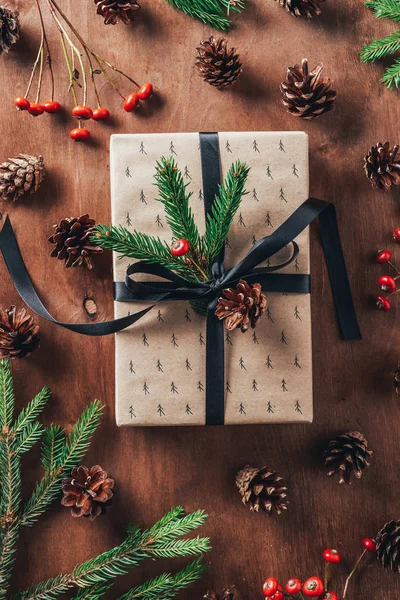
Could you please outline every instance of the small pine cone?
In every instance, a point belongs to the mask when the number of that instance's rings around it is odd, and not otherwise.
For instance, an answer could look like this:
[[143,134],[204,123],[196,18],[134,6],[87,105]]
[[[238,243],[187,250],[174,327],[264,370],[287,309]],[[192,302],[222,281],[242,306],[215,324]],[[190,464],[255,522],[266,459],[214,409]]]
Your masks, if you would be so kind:
[[18,15],[19,13],[4,7],[0,7],[0,56],[3,52],[8,53],[12,45],[16,43],[19,38],[20,26]]
[[58,225],[54,225],[54,232],[48,241],[56,246],[51,253],[51,257],[56,257],[60,260],[64,260],[67,268],[81,265],[93,269],[92,254],[101,253],[102,249],[94,245],[91,241],[95,224],[95,220],[89,218],[88,213],[78,218],[64,218]]
[[45,176],[45,169],[42,155],[37,157],[21,154],[16,157],[9,159],[0,165],[0,199],[4,200],[11,199],[15,201],[25,194],[32,194],[36,192],[40,186]]
[[245,280],[240,280],[235,289],[227,288],[222,291],[224,297],[220,297],[216,309],[215,314],[220,320],[225,319],[226,330],[231,331],[239,326],[244,333],[250,327],[255,328],[266,311],[267,307],[267,301],[266,296],[262,293],[260,284],[248,284]]
[[5,310],[0,310],[0,358],[5,359],[24,358],[28,356],[39,347],[40,343],[39,330],[39,326],[35,325],[33,318],[29,315],[27,315],[25,309],[21,309],[17,313],[15,305]]
[[97,6],[97,13],[103,17],[106,25],[110,24],[114,25],[121,21],[126,24],[129,24],[134,18],[134,12],[142,8],[136,0],[93,0]]
[[399,361],[397,369],[393,372],[393,386],[395,390],[397,395],[400,396],[400,363]]
[[71,513],[73,517],[89,517],[91,521],[105,512],[107,506],[111,505],[111,500],[113,496],[114,480],[108,477],[106,472],[98,464],[89,469],[84,466],[72,468],[71,477],[67,478],[62,481],[62,485],[63,497],[61,501],[62,506],[71,507]]
[[280,5],[282,6],[295,17],[305,17],[310,19],[321,14],[319,3],[326,1],[324,0],[318,0],[318,2],[315,0],[279,0]]
[[233,85],[239,77],[242,71],[242,65],[240,61],[239,56],[234,48],[227,49],[227,40],[224,38],[215,39],[212,35],[209,40],[203,41],[197,49],[196,65],[200,74],[207,83],[218,88],[228,87]]
[[348,432],[337,437],[329,442],[327,450],[325,452],[325,466],[328,470],[328,477],[340,473],[339,483],[351,483],[351,477],[353,473],[359,480],[362,476],[363,470],[371,464],[367,461],[372,454],[368,449],[368,443],[364,436],[359,432]]
[[208,590],[206,594],[203,596],[204,600],[233,600],[235,596],[234,591],[233,592],[231,588],[228,588],[224,589],[221,595],[214,592],[215,591]]
[[377,560],[380,561],[384,568],[389,567],[395,572],[400,573],[400,521],[390,521],[381,529],[375,539],[377,550]]
[[275,508],[278,515],[288,507],[287,494],[287,489],[283,484],[282,478],[266,467],[260,469],[247,466],[236,475],[236,484],[242,496],[242,504],[249,505],[251,512],[258,512],[260,508],[270,516]]
[[365,156],[364,163],[364,167],[366,175],[374,189],[380,189],[384,191],[389,191],[392,185],[396,186],[400,185],[400,159],[399,146],[395,144],[391,150],[389,142],[383,144],[380,142],[370,149],[369,153]]
[[311,120],[333,109],[334,103],[336,99],[336,91],[331,89],[332,81],[328,78],[322,76],[323,67],[322,63],[318,64],[313,71],[309,72],[307,59],[303,59],[301,65],[297,64],[287,69],[287,80],[281,83],[280,89],[283,96],[282,102],[286,107],[289,113],[306,120]]

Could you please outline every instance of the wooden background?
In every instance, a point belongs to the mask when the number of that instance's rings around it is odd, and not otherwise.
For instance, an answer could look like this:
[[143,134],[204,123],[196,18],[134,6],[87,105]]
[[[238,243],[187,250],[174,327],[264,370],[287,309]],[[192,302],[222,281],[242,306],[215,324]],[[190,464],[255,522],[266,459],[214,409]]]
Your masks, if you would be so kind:
[[[378,141],[398,142],[399,98],[379,83],[383,65],[360,66],[356,52],[371,38],[394,30],[390,22],[378,22],[360,0],[327,1],[320,19],[309,22],[294,19],[271,0],[253,0],[229,34],[229,41],[239,49],[245,69],[240,83],[233,91],[218,92],[201,81],[194,69],[195,46],[212,31],[169,7],[164,0],[142,1],[143,9],[132,26],[105,27],[91,0],[60,0],[61,5],[93,47],[142,81],[152,80],[160,95],[144,114],[124,114],[119,97],[104,84],[101,95],[115,117],[112,125],[90,124],[94,140],[86,146],[73,143],[67,134],[74,123],[66,111],[61,117],[45,115],[36,119],[13,110],[13,97],[23,94],[40,36],[34,0],[7,0],[7,6],[20,10],[23,35],[15,51],[0,58],[0,159],[22,152],[45,155],[47,178],[39,193],[16,204],[2,203],[0,212],[10,214],[30,272],[44,301],[58,318],[74,322],[88,321],[82,305],[86,294],[97,300],[99,320],[112,316],[111,256],[102,256],[95,271],[68,270],[49,256],[52,225],[64,217],[88,212],[99,222],[110,222],[108,142],[110,133],[216,130],[305,130],[311,138],[311,194],[336,203],[351,281],[364,341],[344,344],[339,338],[326,271],[316,229],[312,230],[313,323],[315,418],[313,425],[255,426],[215,428],[117,429],[114,423],[114,339],[84,338],[41,321],[42,349],[25,361],[13,362],[18,405],[23,406],[44,383],[53,390],[53,399],[43,419],[70,426],[90,400],[98,396],[108,407],[86,462],[99,463],[116,479],[118,492],[109,515],[97,521],[75,520],[57,503],[33,530],[25,530],[20,541],[14,591],[71,568],[76,564],[122,541],[126,521],[149,525],[173,505],[182,504],[189,511],[203,506],[211,517],[203,532],[211,537],[210,569],[203,580],[182,594],[182,598],[201,598],[207,587],[219,589],[236,582],[245,598],[258,598],[264,577],[310,576],[322,572],[321,551],[327,546],[339,547],[346,560],[337,570],[340,592],[345,575],[360,552],[362,537],[373,536],[387,520],[400,518],[398,474],[399,401],[391,390],[391,372],[399,360],[398,310],[383,314],[368,306],[368,296],[377,291],[376,281],[382,269],[371,260],[376,249],[392,244],[390,232],[400,224],[398,189],[386,195],[372,190],[363,174],[362,159],[369,146]],[[278,89],[287,67],[307,56],[312,64],[322,60],[339,93],[335,111],[311,123],[302,123],[284,112]],[[234,482],[235,472],[247,463],[270,466],[284,475],[290,494],[290,510],[280,518],[251,514],[241,503]],[[347,488],[326,477],[320,451],[331,437],[353,428],[364,432],[374,453],[372,465],[361,481]],[[349,592],[349,600],[368,598],[394,599],[400,591],[399,576],[379,569],[370,556]],[[46,23],[54,57],[58,98],[70,111],[66,73],[56,29],[46,12]],[[1,306],[22,305],[0,260]],[[163,565],[149,564],[120,579],[116,589],[121,592],[148,575],[160,571]],[[36,448],[24,466],[26,495],[41,474]]]

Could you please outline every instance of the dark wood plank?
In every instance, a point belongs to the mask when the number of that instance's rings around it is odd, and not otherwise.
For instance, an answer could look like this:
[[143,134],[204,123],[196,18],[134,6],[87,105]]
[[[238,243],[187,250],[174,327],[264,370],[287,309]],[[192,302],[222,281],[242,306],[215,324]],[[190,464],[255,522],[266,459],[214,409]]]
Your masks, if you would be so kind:
[[[373,251],[390,243],[390,231],[399,224],[398,191],[385,195],[372,191],[363,175],[362,158],[369,146],[379,140],[397,142],[398,97],[379,84],[382,66],[359,66],[357,52],[374,35],[385,34],[393,29],[390,23],[376,21],[361,2],[332,1],[325,4],[323,17],[311,23],[292,19],[273,1],[254,0],[228,37],[241,53],[244,65],[244,76],[236,90],[219,92],[203,84],[194,71],[195,45],[211,31],[168,7],[163,0],[147,1],[134,26],[104,27],[91,1],[62,0],[62,5],[91,44],[142,80],[152,79],[163,99],[153,113],[140,116],[123,114],[118,97],[104,85],[103,99],[115,115],[114,127],[91,124],[94,142],[87,146],[73,144],[67,134],[73,123],[66,114],[60,119],[46,115],[37,119],[13,111],[12,100],[25,89],[40,30],[33,0],[9,0],[8,5],[21,11],[23,37],[13,53],[0,59],[1,100],[0,159],[23,152],[44,154],[49,175],[39,194],[15,204],[2,204],[1,212],[11,214],[30,272],[41,294],[58,317],[75,322],[86,320],[82,304],[87,293],[94,297],[99,307],[99,319],[112,316],[111,261],[104,256],[95,272],[67,271],[49,256],[48,238],[53,224],[63,217],[88,212],[101,223],[110,219],[108,156],[108,136],[113,132],[304,129],[311,138],[311,193],[336,203],[351,280],[364,338],[362,342],[345,344],[339,339],[322,253],[313,228],[313,322],[315,421],[313,425],[262,426],[187,429],[117,429],[114,423],[114,364],[112,339],[86,339],[42,322],[42,349],[29,359],[13,365],[19,407],[46,383],[55,393],[44,420],[71,425],[87,402],[97,396],[106,404],[104,421],[86,461],[101,463],[116,480],[119,492],[107,517],[94,523],[70,518],[68,511],[56,505],[35,527],[22,535],[13,586],[15,590],[72,568],[77,563],[123,540],[123,525],[128,521],[150,524],[174,504],[182,504],[189,510],[204,507],[211,517],[203,532],[211,536],[210,572],[182,598],[201,597],[206,588],[238,583],[245,599],[259,596],[262,582],[266,575],[305,576],[322,572],[321,553],[325,546],[337,546],[347,559],[338,570],[341,582],[360,551],[361,538],[374,535],[387,520],[399,517],[398,401],[391,391],[390,373],[397,363],[399,346],[397,309],[385,315],[367,307],[368,294],[375,291],[380,268],[371,261]],[[322,59],[339,92],[336,111],[315,122],[303,124],[284,112],[277,89],[287,67],[305,56],[314,64]],[[269,465],[284,475],[290,490],[291,509],[279,519],[250,514],[241,504],[234,483],[235,472],[245,464]],[[350,487],[342,487],[325,476],[320,449],[331,436],[352,428],[364,431],[374,452],[372,466],[363,480]],[[374,565],[364,569],[348,596],[354,600],[376,596],[392,600],[400,590],[399,577]],[[71,106],[66,96],[67,79],[55,27],[47,16],[61,102]],[[21,304],[0,260],[1,305]],[[40,474],[36,450],[24,466],[26,495]],[[116,585],[121,591],[162,566],[146,565]]]

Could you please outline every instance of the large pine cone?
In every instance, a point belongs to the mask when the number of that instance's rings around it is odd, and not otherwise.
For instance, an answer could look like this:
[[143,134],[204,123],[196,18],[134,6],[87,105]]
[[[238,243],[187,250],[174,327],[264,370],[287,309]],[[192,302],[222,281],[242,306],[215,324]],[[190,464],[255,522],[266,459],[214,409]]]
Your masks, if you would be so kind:
[[0,164],[0,199],[6,200],[7,199],[17,200],[26,193],[34,194],[40,186],[45,176],[45,169],[42,155],[37,157],[21,154],[14,158],[11,158]]
[[381,529],[376,538],[377,554],[377,558],[382,564],[384,568],[389,567],[395,572],[400,573],[400,521],[390,521]]
[[266,311],[267,305],[267,301],[266,297],[261,290],[261,285],[257,283],[249,285],[246,281],[240,280],[235,289],[230,288],[224,289],[222,292],[225,297],[220,297],[217,305],[215,314],[220,320],[225,319],[225,323],[226,329],[230,331],[238,327],[244,332],[250,327],[255,328]]
[[20,26],[18,17],[19,13],[3,7],[0,7],[0,56],[3,52],[8,53],[13,43],[16,43],[19,38]]
[[318,64],[313,71],[309,72],[307,59],[303,59],[301,65],[297,64],[287,69],[287,80],[281,83],[280,87],[283,97],[283,103],[291,114],[306,120],[311,120],[327,112],[332,110],[336,97],[336,91],[331,89],[332,81],[327,78],[322,76],[323,67],[322,63]]
[[97,6],[97,13],[103,17],[106,25],[110,24],[114,25],[121,21],[126,24],[129,24],[134,18],[134,12],[142,8],[136,0],[93,0]]
[[89,469],[84,466],[72,468],[71,477],[64,479],[62,483],[62,490],[64,495],[61,502],[62,506],[71,507],[71,516],[78,517],[84,516],[88,517],[92,520],[105,512],[107,506],[111,504],[111,500],[113,496],[114,480],[108,477],[106,472],[98,464]]
[[64,260],[67,268],[81,265],[93,269],[92,254],[101,253],[102,249],[92,244],[91,237],[94,232],[95,220],[89,218],[88,213],[78,218],[64,218],[58,225],[54,225],[54,232],[49,239],[50,243],[55,244],[55,247],[51,253],[51,257],[56,257],[60,260]]
[[212,35],[209,40],[203,41],[197,49],[196,65],[200,74],[207,83],[218,88],[228,87],[233,85],[236,82],[242,71],[242,65],[240,61],[239,56],[236,52],[235,48],[228,49],[227,45],[228,41],[224,38],[215,39]]
[[249,506],[251,511],[256,513],[260,509],[271,515],[274,508],[278,515],[288,507],[287,494],[287,489],[283,484],[282,478],[266,467],[260,469],[247,466],[236,475],[236,484],[242,496],[242,503]]
[[364,164],[365,173],[371,184],[374,189],[380,189],[386,191],[390,190],[392,185],[400,185],[400,159],[399,146],[395,144],[391,150],[389,142],[383,144],[380,142],[373,146],[365,157]]
[[4,359],[25,358],[40,346],[39,328],[30,315],[27,315],[25,309],[22,309],[17,312],[15,306],[11,306],[8,310],[0,310],[0,358]]
[[309,19],[320,15],[322,12],[318,4],[326,0],[318,0],[318,2],[315,0],[279,0],[280,5],[282,6],[295,17],[305,17]]
[[359,432],[348,432],[337,437],[328,443],[328,447],[325,453],[325,465],[328,469],[328,477],[338,473],[340,474],[339,483],[351,483],[351,477],[353,473],[359,480],[362,476],[363,470],[371,464],[367,461],[372,454],[368,449],[368,443],[365,437]]

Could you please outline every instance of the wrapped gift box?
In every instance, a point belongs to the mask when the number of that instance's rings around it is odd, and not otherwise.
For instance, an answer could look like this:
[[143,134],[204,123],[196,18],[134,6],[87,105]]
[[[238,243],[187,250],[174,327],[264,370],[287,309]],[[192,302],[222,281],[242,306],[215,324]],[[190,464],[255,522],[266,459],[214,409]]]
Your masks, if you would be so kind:
[[[159,305],[132,327],[116,335],[116,412],[118,425],[148,426],[171,425],[205,425],[205,318],[195,313],[187,302],[176,301]],[[312,373],[310,296],[305,294],[268,293],[268,314],[255,329],[242,334],[239,329],[225,334],[225,424],[312,421]],[[239,159],[251,167],[244,198],[226,242],[225,263],[227,267],[236,264],[256,241],[270,233],[286,219],[309,197],[308,135],[301,132],[219,133],[221,166],[223,177],[233,162]],[[113,135],[111,141],[112,223],[158,236],[171,243],[171,233],[165,220],[162,203],[156,201],[157,189],[154,178],[156,162],[163,156],[174,156],[192,193],[191,205],[201,233],[204,229],[204,217],[202,175],[198,132],[181,134]],[[297,260],[281,272],[309,274],[309,236],[307,228],[296,240],[301,249]],[[114,281],[123,281],[130,260],[114,256]],[[138,303],[115,302],[115,315],[118,319],[143,307]],[[291,251],[288,247],[270,259],[270,264],[282,262]]]

